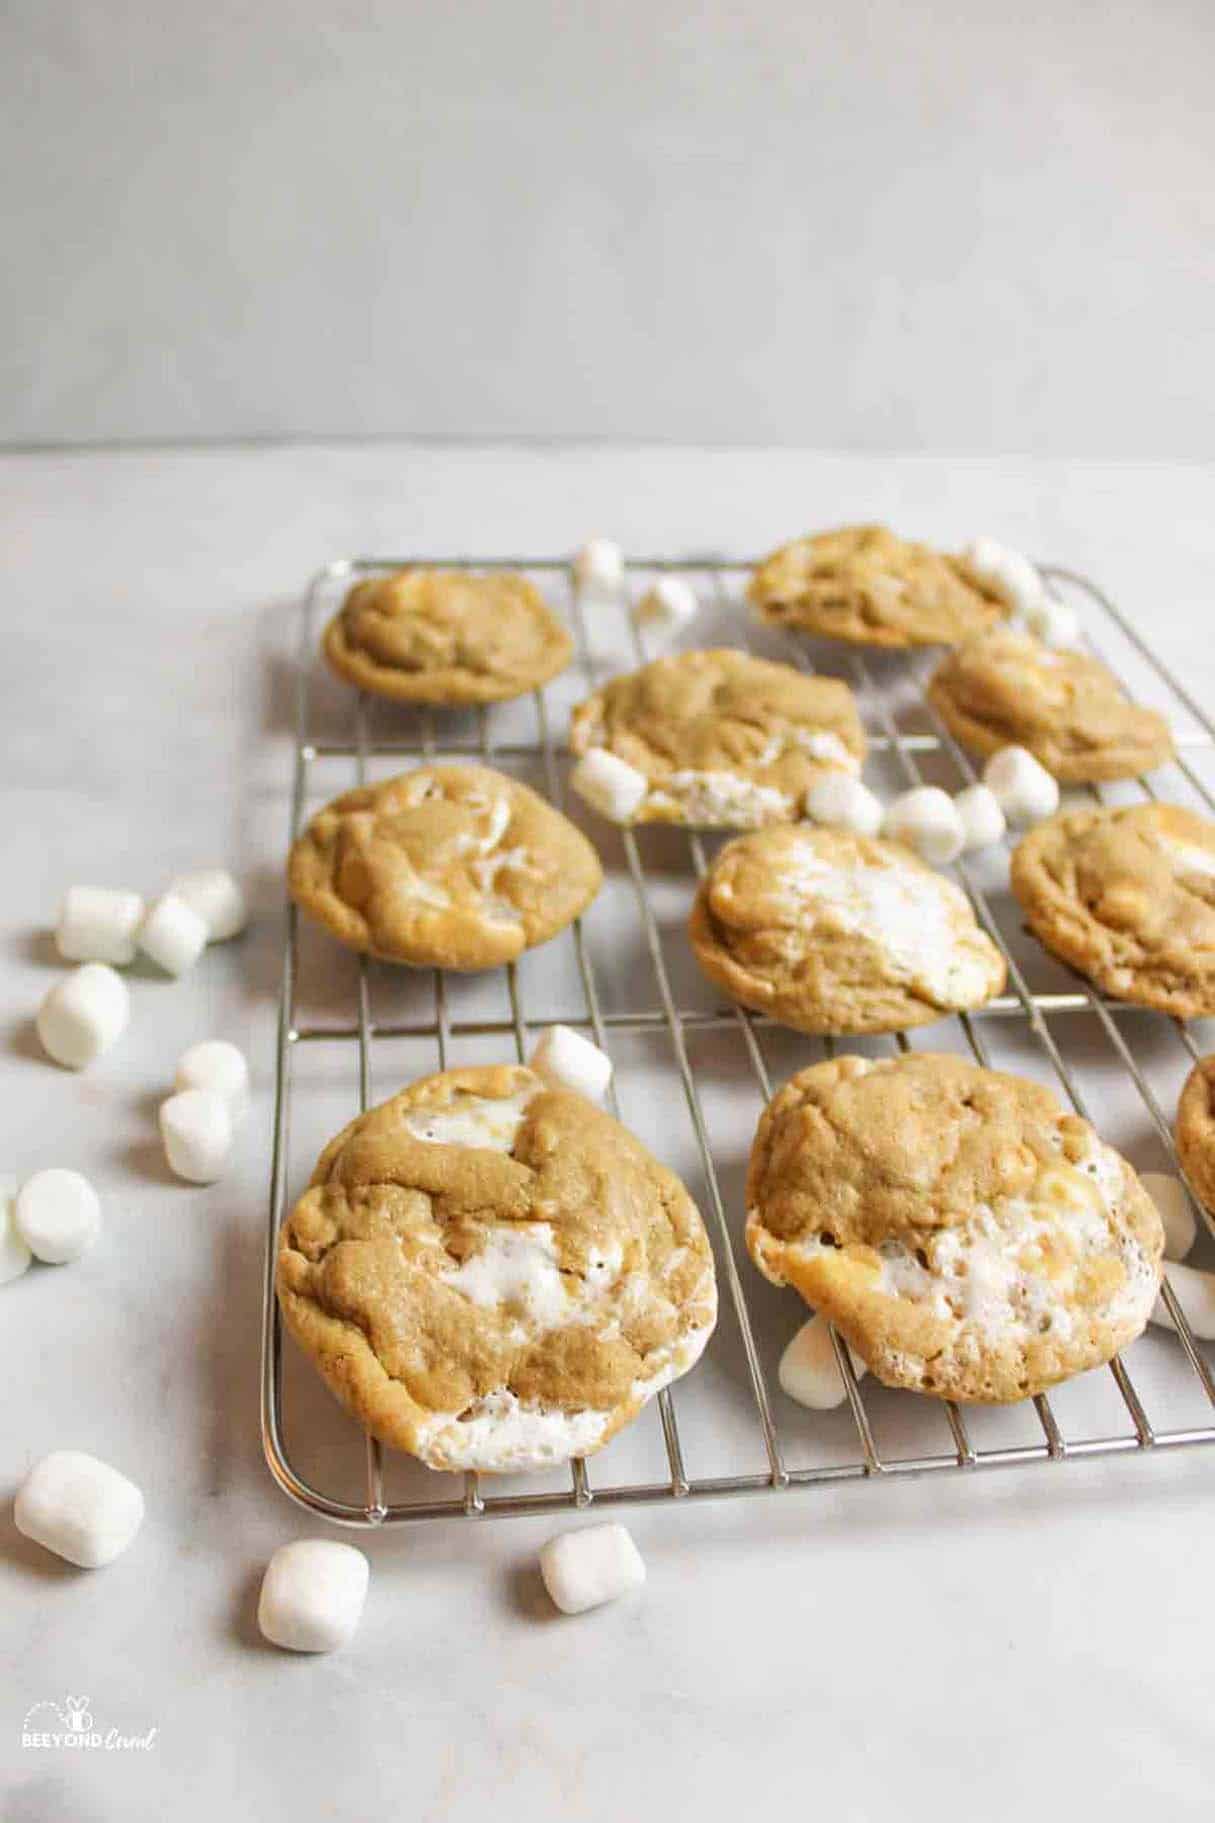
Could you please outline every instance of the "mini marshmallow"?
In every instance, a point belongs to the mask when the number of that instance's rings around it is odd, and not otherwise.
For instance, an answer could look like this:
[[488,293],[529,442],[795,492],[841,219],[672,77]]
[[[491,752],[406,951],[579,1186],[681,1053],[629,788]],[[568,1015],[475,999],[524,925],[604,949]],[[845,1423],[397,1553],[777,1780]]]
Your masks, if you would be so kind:
[[130,998],[123,980],[105,963],[85,963],[51,988],[43,999],[36,1018],[38,1036],[49,1056],[65,1067],[80,1070],[109,1049],[125,1029],[129,1019]]
[[1043,643],[1052,648],[1068,648],[1078,645],[1080,633],[1079,619],[1074,611],[1056,598],[1043,593],[1037,602],[1025,612],[1025,622],[1029,631]]
[[[1194,1335],[1203,1341],[1215,1341],[1215,1274],[1167,1260],[1163,1272]],[[1173,1330],[1175,1325],[1165,1306],[1163,1296],[1158,1296],[1149,1318],[1153,1324]]]
[[86,886],[74,886],[67,890],[61,904],[56,935],[57,947],[64,958],[71,961],[127,965],[135,959],[137,931],[145,913],[144,899],[138,893]]
[[45,1456],[31,1471],[15,1496],[14,1520],[20,1533],[57,1555],[82,1568],[97,1568],[112,1562],[130,1545],[143,1522],[145,1507],[141,1490],[120,1472],[88,1453],[63,1449]]
[[0,1182],[0,1286],[21,1276],[30,1266],[32,1257],[30,1249],[17,1226],[15,1216],[16,1182],[10,1178]]
[[642,596],[634,611],[634,620],[638,628],[669,636],[675,635],[697,615],[699,604],[694,591],[684,578],[668,576],[660,579]]
[[193,1089],[209,1091],[224,1100],[234,1123],[242,1119],[248,1107],[250,1084],[248,1064],[239,1048],[225,1040],[203,1040],[189,1047],[178,1061],[173,1085],[178,1092]]
[[553,1603],[565,1614],[578,1614],[604,1604],[645,1582],[645,1564],[628,1530],[618,1523],[606,1523],[563,1533],[546,1542],[539,1555],[540,1574]]
[[1034,824],[1054,815],[1059,806],[1060,794],[1057,781],[1026,748],[1014,745],[1002,748],[988,759],[983,772],[983,780],[995,796],[1008,821],[1018,825]]
[[883,832],[887,837],[906,844],[931,865],[942,866],[952,862],[962,852],[964,837],[961,819],[951,797],[940,788],[928,786],[910,790],[895,798],[885,813]]
[[15,1217],[19,1231],[33,1254],[42,1262],[54,1265],[70,1263],[80,1258],[96,1241],[101,1227],[101,1206],[96,1191],[82,1174],[68,1169],[52,1168],[37,1172],[23,1183],[16,1198]]
[[1006,832],[1006,820],[998,800],[987,785],[975,784],[955,794],[953,802],[962,826],[964,854],[993,845],[1002,840]]
[[1170,1174],[1145,1172],[1140,1174],[1140,1181],[1155,1205],[1165,1230],[1165,1259],[1176,1262],[1183,1261],[1192,1249],[1196,1241],[1197,1225],[1190,1198],[1182,1179]]
[[992,591],[1016,613],[1026,614],[1038,605],[1043,593],[1043,588],[1039,574],[1031,562],[1019,552],[1005,547],[988,537],[980,537],[965,547],[961,555],[964,566],[975,580]]
[[[817,1313],[798,1330],[784,1350],[778,1368],[778,1381],[783,1391],[799,1404],[814,1410],[827,1410],[837,1408],[847,1397],[846,1385],[837,1360],[828,1322]],[[867,1370],[865,1364],[852,1350],[848,1352],[857,1379],[863,1377]]]
[[183,901],[200,917],[207,928],[207,941],[212,943],[232,939],[245,928],[248,920],[247,906],[243,890],[231,873],[221,869],[203,869],[180,875],[170,883],[169,893]]
[[199,913],[173,892],[161,896],[148,911],[138,935],[138,947],[170,975],[179,976],[195,965],[207,943],[208,927]]
[[529,1060],[532,1069],[555,1080],[595,1102],[601,1101],[611,1080],[613,1066],[609,1057],[595,1044],[568,1026],[557,1024],[545,1029]]
[[603,598],[613,598],[619,594],[623,584],[625,568],[622,551],[615,542],[601,538],[593,538],[576,554],[572,566],[575,584],[580,592]]
[[188,1089],[173,1095],[161,1105],[157,1117],[168,1164],[177,1176],[193,1183],[208,1184],[217,1180],[226,1168],[233,1140],[232,1120],[227,1103],[215,1092],[202,1089]]
[[266,1640],[287,1650],[309,1653],[327,1653],[348,1644],[357,1630],[365,1604],[371,1570],[366,1556],[354,1546],[328,1539],[308,1539],[279,1546],[271,1556],[262,1580],[257,1615],[259,1628]]
[[643,774],[605,748],[591,748],[584,754],[570,774],[570,785],[585,801],[611,821],[622,824],[629,823],[649,791],[648,781]]
[[877,837],[883,824],[884,810],[880,799],[858,779],[848,773],[832,771],[823,774],[807,789],[804,801],[805,814],[817,823],[846,830],[858,836]]

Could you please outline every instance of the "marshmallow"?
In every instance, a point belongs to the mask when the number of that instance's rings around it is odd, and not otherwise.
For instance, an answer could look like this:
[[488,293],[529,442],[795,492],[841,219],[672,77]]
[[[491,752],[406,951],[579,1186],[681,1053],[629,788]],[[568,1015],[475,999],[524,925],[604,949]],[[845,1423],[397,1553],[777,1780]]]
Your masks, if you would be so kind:
[[1196,1243],[1197,1225],[1190,1197],[1182,1180],[1171,1174],[1145,1172],[1140,1174],[1140,1181],[1155,1205],[1165,1230],[1165,1258],[1178,1263],[1185,1259]]
[[1078,645],[1080,633],[1079,619],[1074,611],[1056,598],[1043,593],[1037,602],[1025,612],[1025,622],[1028,630],[1044,644],[1053,648],[1068,648]]
[[288,1650],[312,1653],[330,1652],[349,1643],[358,1628],[367,1595],[370,1568],[367,1557],[354,1546],[328,1539],[299,1540],[279,1547],[270,1558],[261,1585],[257,1614],[259,1629],[268,1641]]
[[987,785],[975,784],[955,794],[953,802],[962,826],[963,836],[963,854],[990,846],[1002,840],[1006,832],[1006,820],[998,800]]
[[540,1575],[553,1602],[563,1613],[576,1614],[604,1604],[641,1585],[645,1579],[645,1564],[628,1530],[618,1523],[606,1523],[563,1533],[546,1542],[539,1555]]
[[245,896],[239,882],[228,872],[221,869],[203,869],[180,875],[171,882],[168,892],[189,906],[207,926],[207,942],[224,941],[237,935],[245,928],[248,918]]
[[1020,825],[1037,823],[1053,815],[1059,807],[1060,795],[1058,783],[1029,751],[1019,746],[1007,746],[992,755],[984,767],[983,780],[995,796],[1008,821]]
[[140,949],[170,975],[180,976],[196,963],[208,941],[208,927],[199,913],[174,893],[170,892],[160,897],[150,908],[139,931],[138,942]]
[[179,1091],[195,1089],[209,1091],[225,1100],[233,1124],[243,1117],[248,1107],[250,1083],[248,1064],[243,1054],[235,1045],[223,1040],[203,1040],[189,1047],[178,1061],[173,1086]]
[[629,823],[648,793],[649,785],[647,777],[605,748],[591,748],[584,754],[570,774],[570,785],[584,800],[610,820],[617,823]]
[[111,1047],[124,1030],[129,1020],[130,1003],[128,991],[122,979],[107,964],[85,963],[51,988],[43,1000],[36,1018],[38,1037],[49,1056],[65,1067],[80,1070]]
[[553,1079],[595,1102],[602,1101],[612,1075],[612,1061],[599,1047],[568,1026],[557,1024],[545,1029],[529,1060],[532,1069]]
[[15,1215],[16,1184],[12,1179],[0,1181],[0,1286],[21,1276],[30,1266],[32,1257],[30,1249],[16,1224]]
[[226,1168],[233,1138],[232,1120],[227,1103],[212,1090],[188,1089],[173,1095],[160,1106],[158,1119],[168,1164],[176,1175],[190,1182],[208,1184],[217,1180]]
[[75,885],[67,890],[61,904],[56,935],[58,951],[66,960],[124,965],[134,961],[137,932],[145,911],[143,897],[133,892]]
[[931,865],[940,866],[952,862],[962,852],[964,837],[961,819],[952,799],[941,789],[929,786],[909,790],[895,799],[886,811],[883,832],[887,837],[906,844]]
[[34,1255],[43,1262],[54,1265],[75,1262],[93,1245],[101,1229],[101,1206],[96,1192],[86,1178],[74,1171],[57,1167],[37,1172],[23,1183],[15,1201],[15,1220],[20,1233]]
[[[846,1385],[836,1357],[828,1322],[817,1313],[798,1330],[784,1350],[778,1368],[778,1380],[783,1391],[799,1404],[814,1410],[827,1410],[837,1408],[847,1397]],[[865,1364],[853,1351],[848,1352],[857,1379],[863,1377],[867,1370]]]
[[[1205,1341],[1215,1341],[1215,1274],[1195,1269],[1180,1263],[1165,1261],[1164,1273],[1194,1336]],[[1175,1330],[1173,1321],[1166,1308],[1162,1297],[1158,1297],[1150,1315],[1150,1321],[1159,1326]]]
[[1038,605],[1043,593],[1041,579],[1033,564],[1020,553],[1003,546],[989,537],[980,537],[966,546],[962,553],[962,562],[972,577],[995,594],[1016,613],[1026,614]]
[[130,1545],[142,1523],[145,1509],[142,1491],[123,1474],[88,1453],[63,1449],[45,1456],[31,1471],[17,1493],[13,1514],[19,1532],[67,1561],[84,1568],[99,1568],[113,1561]]
[[885,813],[880,799],[858,779],[848,773],[832,771],[823,774],[807,789],[804,801],[805,814],[817,823],[846,830],[856,835],[871,837],[879,835]]
[[666,576],[657,581],[641,598],[634,611],[634,620],[638,628],[673,636],[696,616],[699,604],[693,588],[682,578],[677,576]]
[[572,565],[575,584],[579,592],[608,599],[618,596],[623,584],[625,567],[622,551],[615,542],[601,538],[593,538],[576,554]]

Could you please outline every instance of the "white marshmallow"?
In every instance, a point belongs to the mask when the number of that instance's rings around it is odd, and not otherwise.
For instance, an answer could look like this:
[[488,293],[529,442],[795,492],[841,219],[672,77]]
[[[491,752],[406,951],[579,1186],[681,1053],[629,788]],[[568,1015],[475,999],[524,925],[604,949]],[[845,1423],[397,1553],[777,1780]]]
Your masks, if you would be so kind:
[[113,1561],[130,1545],[143,1522],[145,1507],[141,1490],[120,1472],[88,1453],[72,1450],[53,1451],[34,1466],[15,1496],[14,1520],[20,1533],[70,1562],[84,1568],[99,1568]]
[[232,1145],[233,1127],[227,1103],[217,1093],[202,1089],[187,1089],[172,1096],[161,1105],[158,1117],[160,1130],[168,1163],[176,1175],[190,1182],[207,1185],[217,1180],[226,1168]]
[[885,835],[910,847],[931,865],[942,866],[952,862],[962,852],[964,836],[961,819],[952,799],[940,788],[928,786],[907,791],[896,798],[886,810],[883,829]]
[[129,1019],[130,1001],[126,985],[110,966],[99,963],[85,963],[53,986],[42,1001],[35,1023],[42,1046],[55,1061],[68,1068],[81,1069],[109,1049],[125,1029]]
[[146,915],[138,936],[138,947],[170,975],[180,976],[195,964],[207,944],[208,928],[200,914],[174,893],[168,892],[156,900]]
[[568,1026],[557,1024],[545,1029],[529,1060],[532,1068],[595,1102],[601,1101],[611,1080],[613,1066],[609,1057],[595,1044]]
[[[778,1380],[783,1391],[801,1405],[814,1410],[827,1410],[837,1408],[847,1397],[846,1385],[836,1357],[828,1322],[817,1313],[798,1330],[784,1350],[778,1368]],[[867,1370],[865,1364],[852,1350],[848,1352],[857,1379],[863,1377]]]
[[625,568],[622,551],[615,542],[601,538],[593,538],[587,542],[575,556],[572,566],[575,584],[579,591],[589,595],[610,599],[619,595],[623,584]]
[[959,791],[954,797],[954,806],[961,822],[963,834],[963,854],[993,845],[1002,840],[1006,832],[1006,820],[998,800],[987,785],[976,784]]
[[314,1653],[330,1652],[349,1643],[357,1630],[365,1604],[371,1570],[366,1556],[354,1546],[327,1539],[308,1539],[280,1546],[271,1556],[262,1581],[258,1606],[258,1626],[266,1640],[291,1651]]
[[179,1091],[194,1089],[211,1091],[225,1101],[234,1124],[242,1119],[248,1108],[250,1085],[248,1063],[239,1048],[225,1040],[203,1040],[189,1047],[178,1061],[173,1086]]
[[805,814],[817,823],[846,830],[856,835],[871,837],[879,835],[884,819],[884,810],[880,799],[858,779],[848,773],[833,771],[822,774],[808,789],[804,801]]
[[697,615],[699,605],[695,592],[685,579],[677,576],[667,576],[658,580],[641,598],[634,611],[634,619],[638,628],[673,637]]
[[570,774],[570,785],[583,799],[611,821],[623,824],[630,821],[648,793],[649,785],[647,777],[605,748],[591,748],[584,754]]
[[1171,1174],[1145,1172],[1140,1174],[1140,1181],[1155,1205],[1165,1230],[1165,1258],[1178,1263],[1185,1259],[1196,1243],[1197,1225],[1189,1193],[1181,1179]]
[[32,1257],[30,1249],[17,1226],[15,1216],[16,1184],[13,1179],[5,1179],[0,1184],[0,1286],[21,1276],[30,1266]]
[[645,1583],[645,1564],[627,1528],[617,1523],[605,1523],[560,1534],[547,1542],[539,1554],[539,1569],[545,1586],[555,1605],[564,1613],[575,1614],[600,1606]]
[[64,959],[80,962],[92,961],[125,966],[135,959],[137,931],[145,913],[144,899],[135,892],[74,885],[67,890],[61,904],[56,935],[57,946]]
[[1068,648],[1078,645],[1080,634],[1079,620],[1074,610],[1053,596],[1043,593],[1037,603],[1025,612],[1025,622],[1029,631],[1043,643],[1052,648]]
[[45,1263],[54,1265],[75,1262],[95,1243],[101,1227],[101,1206],[97,1193],[85,1177],[70,1169],[50,1168],[37,1172],[23,1183],[16,1199],[15,1216],[18,1229],[34,1255]]
[[[1199,1270],[1177,1262],[1165,1261],[1164,1273],[1194,1335],[1203,1341],[1215,1341],[1215,1274]],[[1158,1296],[1150,1317],[1151,1323],[1170,1329],[1176,1328],[1164,1304],[1163,1297]]]
[[1043,587],[1038,572],[1030,561],[1020,553],[1001,545],[991,538],[981,536],[966,546],[962,553],[963,564],[975,580],[989,589],[1017,613],[1026,614],[1038,605],[1043,593]]
[[1002,748],[987,760],[982,779],[995,796],[1008,821],[1013,824],[1026,825],[1040,822],[1055,814],[1059,807],[1060,793],[1057,781],[1026,748],[1014,745]]
[[247,925],[248,915],[244,891],[232,874],[223,869],[203,869],[180,875],[171,882],[168,892],[183,901],[200,917],[207,928],[207,942],[225,941],[238,935]]

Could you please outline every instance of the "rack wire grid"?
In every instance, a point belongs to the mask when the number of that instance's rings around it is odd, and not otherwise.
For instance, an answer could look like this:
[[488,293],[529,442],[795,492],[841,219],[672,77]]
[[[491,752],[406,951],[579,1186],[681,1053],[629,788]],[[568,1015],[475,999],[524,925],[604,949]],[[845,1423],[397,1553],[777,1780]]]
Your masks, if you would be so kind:
[[[838,1334],[832,1338],[847,1397],[837,1412],[808,1413],[776,1390],[775,1361],[806,1313],[793,1292],[777,1292],[758,1277],[742,1248],[742,1180],[754,1125],[776,1082],[838,1048],[721,1001],[691,963],[682,929],[693,891],[721,837],[671,827],[614,828],[565,794],[567,708],[608,676],[653,656],[631,610],[657,574],[682,574],[698,592],[702,613],[681,645],[730,644],[845,677],[855,688],[870,745],[869,776],[891,791],[933,781],[955,789],[976,776],[969,760],[927,704],[922,686],[939,653],[884,654],[766,629],[751,620],[741,598],[750,563],[713,557],[632,559],[617,603],[579,598],[562,560],[435,558],[338,560],[315,577],[302,602],[295,655],[296,730],[289,833],[293,841],[310,807],[351,786],[439,757],[483,761],[529,779],[591,832],[605,862],[605,891],[571,930],[507,968],[472,977],[391,967],[349,954],[287,906],[263,1307],[262,1434],[271,1475],[291,1498],[332,1522],[360,1526],[687,1501],[1215,1444],[1215,1388],[1210,1363],[1166,1282],[1162,1295],[1176,1333],[1154,1327],[1110,1364],[1014,1407],[958,1407],[861,1381]],[[283,1337],[274,1289],[275,1246],[293,1178],[302,1186],[329,1133],[371,1104],[414,1077],[458,1062],[523,1060],[539,1029],[557,1020],[587,1032],[615,1061],[611,1106],[685,1178],[707,1216],[724,1297],[717,1333],[696,1372],[666,1391],[599,1456],[543,1478],[442,1475],[367,1438]],[[1183,1075],[1205,1047],[1201,1029],[1105,996],[1027,937],[1007,888],[1007,846],[963,859],[955,872],[979,920],[1008,959],[1008,991],[980,1010],[916,1030],[914,1044],[1038,1076],[1140,1165],[1180,1172],[1169,1119]],[[567,672],[530,697],[486,710],[433,712],[369,698],[336,681],[317,657],[319,621],[355,579],[419,562],[529,574],[571,626],[577,658]],[[1082,576],[1044,565],[1049,587],[1078,610],[1087,647],[1172,717],[1178,757],[1150,779],[1085,792],[1106,803],[1161,795],[1214,811],[1215,726],[1108,598]],[[847,1048],[875,1056],[914,1042],[901,1034],[847,1041]],[[1212,1248],[1196,1198],[1200,1251]]]

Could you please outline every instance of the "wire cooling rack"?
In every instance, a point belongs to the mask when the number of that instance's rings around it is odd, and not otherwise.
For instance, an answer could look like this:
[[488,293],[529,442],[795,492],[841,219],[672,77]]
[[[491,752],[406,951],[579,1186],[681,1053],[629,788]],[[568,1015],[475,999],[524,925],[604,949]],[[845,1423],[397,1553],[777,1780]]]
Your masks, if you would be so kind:
[[[578,598],[563,563],[542,559],[409,558],[335,561],[315,578],[302,603],[295,656],[296,726],[289,838],[315,807],[346,788],[433,758],[479,759],[526,779],[586,826],[605,859],[605,892],[570,931],[511,966],[476,978],[400,969],[348,955],[287,907],[263,1309],[262,1426],[266,1458],[277,1484],[298,1503],[334,1522],[362,1526],[692,1500],[1215,1444],[1215,1379],[1168,1286],[1163,1294],[1177,1333],[1153,1329],[1104,1368],[1014,1408],[958,1408],[859,1380],[838,1335],[832,1339],[848,1397],[838,1413],[806,1413],[778,1391],[774,1363],[806,1313],[792,1292],[778,1293],[758,1278],[742,1246],[742,1182],[751,1133],[775,1083],[837,1048],[720,1001],[691,964],[681,930],[696,885],[721,838],[671,828],[613,829],[565,796],[567,709],[611,673],[651,657],[630,609],[657,573],[685,575],[703,604],[686,645],[730,644],[845,677],[855,688],[869,739],[869,778],[892,791],[927,782],[955,789],[976,775],[922,692],[936,654],[880,655],[757,627],[741,600],[749,564],[712,558],[631,560],[624,599],[611,605]],[[363,1436],[283,1338],[273,1285],[277,1230],[325,1141],[348,1118],[416,1076],[462,1062],[524,1059],[539,1029],[557,1019],[586,1032],[615,1059],[612,1105],[690,1185],[708,1219],[723,1294],[720,1327],[696,1373],[666,1391],[601,1454],[549,1479],[439,1475]],[[1041,1078],[1143,1167],[1179,1171],[1170,1123],[1181,1079],[1215,1034],[1107,998],[1028,939],[1007,889],[1007,848],[967,858],[955,870],[979,920],[1008,959],[1008,992],[979,1011],[887,1039],[846,1041],[847,1050],[946,1049]],[[471,712],[421,711],[365,697],[336,682],[316,655],[319,626],[354,579],[409,563],[516,570],[531,575],[574,633],[576,663],[532,698]],[[1113,802],[1160,796],[1215,812],[1215,726],[1109,600],[1090,582],[1061,568],[1044,569],[1051,588],[1078,608],[1087,645],[1173,720],[1179,757],[1151,778],[1082,794]]]

